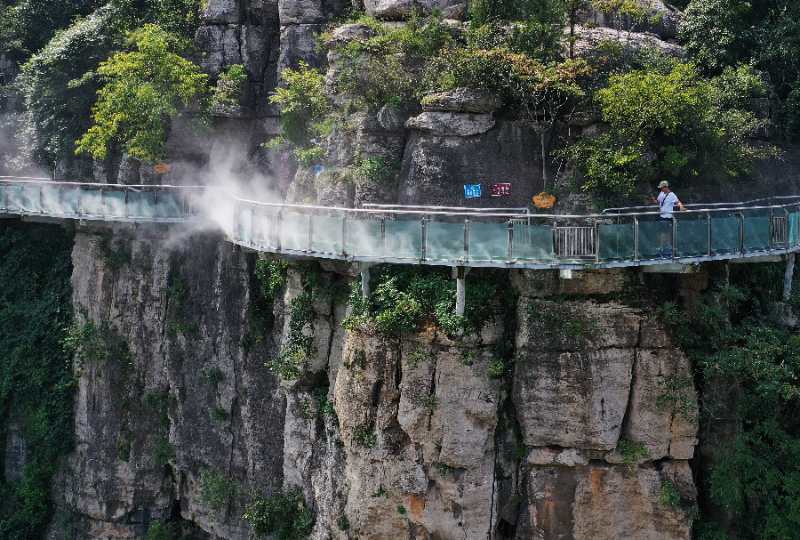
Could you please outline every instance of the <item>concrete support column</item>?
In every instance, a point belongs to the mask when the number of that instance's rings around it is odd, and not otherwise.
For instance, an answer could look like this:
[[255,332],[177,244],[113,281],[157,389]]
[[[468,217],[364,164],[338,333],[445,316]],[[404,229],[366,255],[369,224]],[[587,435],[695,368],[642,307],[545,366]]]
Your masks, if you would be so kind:
[[465,279],[467,271],[466,267],[457,267],[455,270],[457,284],[456,299],[456,315],[463,316],[465,312],[466,296],[466,288]]
[[796,253],[790,253],[787,257],[785,272],[784,276],[783,291],[783,300],[787,301],[790,299],[792,291],[792,285],[795,263],[796,257]]
[[362,297],[369,298],[371,293],[370,284],[370,265],[366,264],[362,264],[360,267],[361,287]]

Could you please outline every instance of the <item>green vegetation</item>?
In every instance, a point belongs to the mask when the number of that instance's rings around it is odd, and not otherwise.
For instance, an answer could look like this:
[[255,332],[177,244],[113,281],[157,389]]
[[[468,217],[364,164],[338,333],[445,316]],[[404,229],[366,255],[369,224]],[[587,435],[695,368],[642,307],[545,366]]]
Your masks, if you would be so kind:
[[0,367],[0,422],[5,433],[17,432],[26,441],[26,466],[19,472],[20,480],[13,480],[8,470],[0,482],[0,537],[15,540],[43,537],[54,511],[50,497],[51,479],[62,457],[73,448],[73,396],[76,385],[72,369],[71,353],[61,346],[72,318],[70,281],[72,237],[60,227],[7,223],[0,227]]
[[[273,358],[267,365],[271,370],[279,374],[282,378],[290,380],[299,378],[302,374],[309,357],[316,353],[314,342],[313,328],[314,312],[313,306],[317,292],[318,270],[310,265],[302,274],[303,290],[289,302],[289,327],[286,341],[277,357]],[[269,274],[273,276],[282,274]]]
[[239,486],[237,482],[230,478],[220,471],[213,469],[203,469],[200,475],[200,498],[203,503],[216,512],[222,512],[227,506],[232,498],[236,496],[239,492]]
[[396,179],[399,169],[399,164],[389,162],[385,158],[378,156],[374,156],[359,160],[354,167],[353,172],[353,176],[356,183],[360,185],[370,184],[379,185],[387,185]]
[[800,133],[800,67],[796,59],[800,53],[800,4],[790,0],[762,0],[758,2],[749,2],[742,0],[692,0],[686,9],[684,22],[681,26],[681,38],[692,60],[709,74],[719,74],[727,68],[739,65],[750,65],[767,74],[773,93],[774,121],[784,135],[795,139]]
[[145,537],[145,540],[174,540],[181,537],[179,527],[176,523],[170,523],[155,521],[150,524]]
[[624,464],[630,469],[636,468],[640,460],[647,458],[649,454],[645,445],[639,442],[626,439],[620,439],[617,444],[616,450],[621,456]]
[[681,504],[681,497],[675,485],[672,481],[666,479],[662,481],[659,496],[659,501],[664,505],[673,508],[679,508]]
[[282,491],[267,497],[260,497],[247,506],[243,516],[251,525],[255,534],[260,537],[270,535],[278,540],[301,540],[307,538],[313,529],[314,521],[313,513],[307,506],[303,495],[299,488],[294,488],[286,491]]
[[212,99],[213,106],[224,107],[235,107],[240,105],[245,90],[248,77],[247,73],[243,65],[239,64],[234,64],[220,75]]
[[215,423],[222,424],[226,423],[230,418],[230,412],[224,408],[218,405],[213,407],[210,411],[210,417]]
[[[70,0],[24,0],[5,7],[0,3],[0,47],[9,52],[12,58],[25,63],[15,85],[24,98],[25,114],[23,130],[26,156],[51,168],[75,163],[75,143],[91,126],[91,111],[101,81],[98,72],[99,65],[123,45],[125,34],[147,23],[156,23],[170,36],[180,39],[192,38],[199,21],[200,0],[118,0],[112,3]],[[126,116],[137,115],[137,110],[121,110]],[[134,105],[142,100],[131,100],[129,104]],[[87,15],[84,19],[75,15]],[[143,82],[131,79],[131,83]]]
[[377,436],[374,430],[369,425],[364,425],[356,428],[353,433],[353,438],[356,443],[366,448],[374,448],[377,443]]
[[604,198],[613,195],[630,196],[643,180],[650,185],[660,178],[685,183],[687,179],[700,178],[706,183],[744,176],[748,174],[755,159],[771,155],[771,150],[748,139],[763,123],[747,110],[750,97],[757,97],[765,92],[763,82],[747,67],[731,70],[712,80],[704,79],[691,64],[675,63],[669,72],[664,73],[642,70],[611,76],[607,87],[599,90],[596,95],[603,119],[612,128],[602,136],[582,140],[568,151],[578,164],[584,178],[582,188]]
[[414,331],[424,322],[436,322],[441,329],[449,334],[480,329],[495,313],[496,308],[493,301],[498,286],[491,279],[471,280],[468,285],[466,311],[463,317],[455,315],[455,281],[442,271],[416,267],[386,266],[376,270],[374,279],[377,283],[369,299],[362,299],[360,287],[354,286],[350,299],[352,313],[343,323],[346,328],[354,330],[372,328],[383,334],[394,335]]
[[796,412],[800,397],[797,375],[800,364],[800,336],[767,322],[770,303],[780,299],[783,264],[748,265],[746,269],[731,267],[729,282],[721,281],[689,309],[683,310],[667,302],[660,312],[663,319],[671,327],[674,336],[693,361],[702,393],[700,417],[701,429],[708,443],[716,448],[711,468],[701,477],[700,487],[706,498],[706,504],[723,510],[731,521],[725,524],[715,523],[708,514],[701,517],[701,529],[724,532],[728,526],[743,538],[788,538],[794,536],[800,517],[796,503],[800,496],[797,486],[800,470],[797,458],[800,445],[800,428]]
[[132,51],[117,53],[99,65],[97,72],[101,80],[97,101],[92,110],[93,124],[78,142],[76,152],[90,154],[97,159],[105,159],[112,144],[118,144],[132,157],[152,162],[164,157],[169,120],[177,116],[183,107],[197,106],[201,112],[206,110],[208,97],[207,76],[193,63],[180,56],[189,47],[187,43],[153,24],[148,24],[128,35],[127,42]]
[[262,294],[264,299],[271,304],[275,299],[279,291],[285,287],[287,278],[288,267],[288,263],[280,259],[259,259],[256,263],[255,274],[260,284]]
[[328,116],[333,109],[325,90],[325,76],[320,70],[301,62],[297,69],[286,69],[281,72],[281,77],[285,84],[277,89],[269,101],[280,106],[281,114],[280,121],[281,135],[269,143],[270,146],[288,145],[294,148],[295,156],[301,164],[308,166],[323,157],[322,139],[331,133],[332,125]]
[[172,267],[167,277],[167,289],[166,293],[167,305],[167,333],[169,337],[175,339],[178,335],[182,335],[187,338],[194,338],[198,336],[199,332],[199,326],[196,321],[191,320],[191,310],[189,304],[190,293],[188,284],[179,271],[180,260],[172,263]]
[[225,379],[225,375],[223,371],[218,367],[214,366],[215,367],[205,367],[201,369],[201,376],[205,382],[216,389],[219,384]]

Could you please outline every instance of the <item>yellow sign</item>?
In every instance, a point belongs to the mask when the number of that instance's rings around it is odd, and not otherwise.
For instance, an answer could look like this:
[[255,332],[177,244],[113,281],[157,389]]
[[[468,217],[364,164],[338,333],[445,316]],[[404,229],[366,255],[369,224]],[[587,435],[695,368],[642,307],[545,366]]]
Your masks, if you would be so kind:
[[556,201],[556,197],[548,193],[543,191],[537,195],[532,198],[532,202],[537,208],[544,209],[550,209],[555,205]]

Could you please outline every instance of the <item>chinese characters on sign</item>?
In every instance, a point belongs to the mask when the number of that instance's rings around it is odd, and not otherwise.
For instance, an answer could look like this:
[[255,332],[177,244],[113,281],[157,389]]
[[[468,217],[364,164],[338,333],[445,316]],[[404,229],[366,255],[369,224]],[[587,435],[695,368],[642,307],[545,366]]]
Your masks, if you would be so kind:
[[482,195],[481,184],[464,184],[464,195],[465,199],[470,199],[481,198]]
[[491,185],[490,192],[491,197],[498,197],[509,196],[511,193],[511,183],[496,183]]

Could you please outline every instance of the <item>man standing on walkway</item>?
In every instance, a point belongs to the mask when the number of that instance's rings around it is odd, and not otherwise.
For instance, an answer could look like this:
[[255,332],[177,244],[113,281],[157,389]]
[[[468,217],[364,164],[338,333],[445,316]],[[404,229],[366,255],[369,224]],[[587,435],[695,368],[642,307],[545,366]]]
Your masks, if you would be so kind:
[[680,210],[684,210],[684,206],[675,193],[671,191],[667,181],[661,181],[658,185],[660,192],[657,198],[650,197],[651,202],[659,204],[659,217],[663,224],[663,230],[660,235],[660,253],[662,257],[672,257],[673,253],[672,238],[672,226],[674,207],[677,205]]
[[681,211],[684,209],[684,205],[678,198],[676,194],[670,190],[669,183],[666,181],[661,181],[658,185],[660,192],[657,198],[651,197],[651,202],[659,205],[661,219],[672,219],[675,205],[677,205]]

